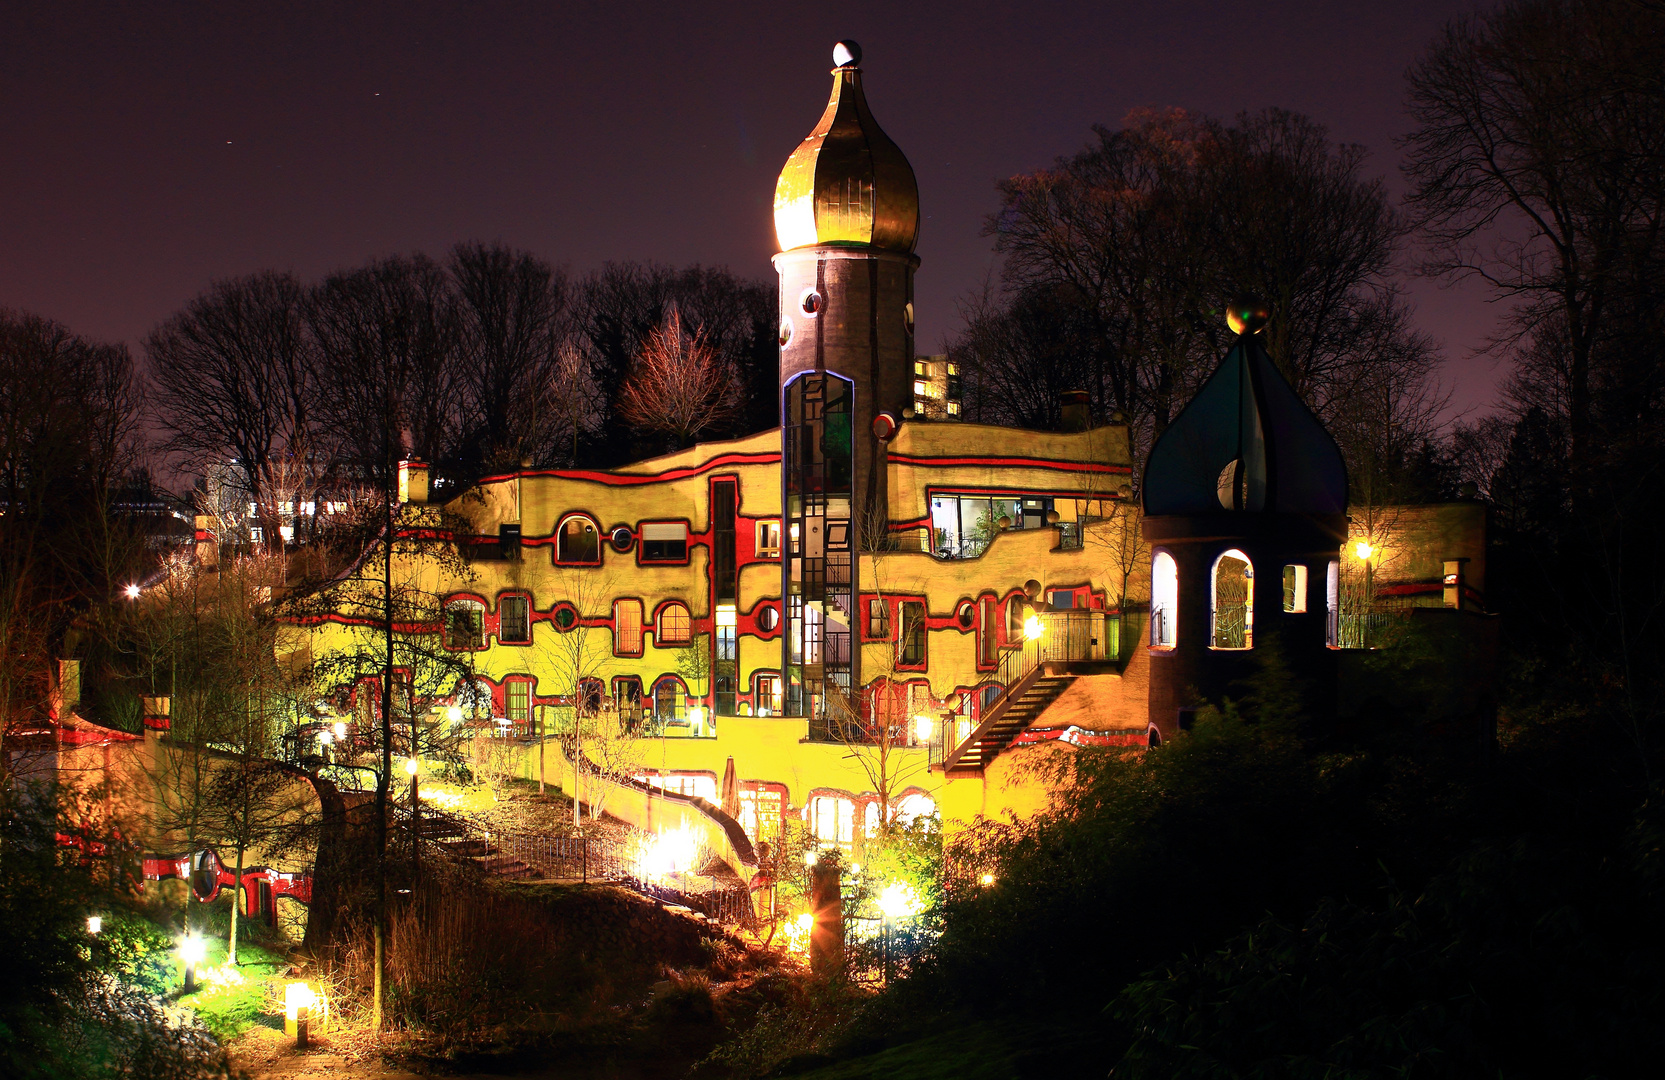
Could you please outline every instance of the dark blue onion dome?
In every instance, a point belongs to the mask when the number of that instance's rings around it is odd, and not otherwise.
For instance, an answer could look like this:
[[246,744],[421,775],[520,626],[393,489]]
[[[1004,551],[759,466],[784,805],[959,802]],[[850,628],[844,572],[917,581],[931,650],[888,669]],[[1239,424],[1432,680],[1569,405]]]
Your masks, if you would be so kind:
[[1279,371],[1256,335],[1265,323],[1264,310],[1252,305],[1242,312],[1232,310],[1232,325],[1240,334],[1214,373],[1157,440],[1146,466],[1142,497],[1144,513],[1149,516],[1224,513],[1238,511],[1324,515],[1345,513],[1348,487],[1345,463],[1336,442]]

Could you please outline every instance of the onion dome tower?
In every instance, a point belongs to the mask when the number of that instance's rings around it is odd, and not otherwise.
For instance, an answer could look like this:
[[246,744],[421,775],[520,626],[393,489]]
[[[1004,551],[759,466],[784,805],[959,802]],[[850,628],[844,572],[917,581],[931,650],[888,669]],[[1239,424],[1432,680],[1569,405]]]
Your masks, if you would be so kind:
[[1306,687],[1308,714],[1323,718],[1333,713],[1335,692],[1334,641],[1338,552],[1346,537],[1347,478],[1344,460],[1332,437],[1280,373],[1257,336],[1269,320],[1265,304],[1242,296],[1228,308],[1228,323],[1239,336],[1213,374],[1157,440],[1146,466],[1143,488],[1143,534],[1152,551],[1150,728],[1153,743],[1179,729],[1185,707],[1244,693],[1236,684],[1255,671],[1255,650],[1276,641],[1297,681]]
[[907,158],[874,120],[862,89],[859,45],[845,40],[834,47],[831,96],[818,124],[790,155],[779,177],[773,204],[780,253],[772,259],[779,275],[783,501],[788,547],[783,560],[785,712],[839,721],[839,704],[849,708],[860,690],[858,637],[852,634],[859,569],[858,548],[886,536],[888,523],[885,444],[912,403],[914,247],[919,229],[918,185]]

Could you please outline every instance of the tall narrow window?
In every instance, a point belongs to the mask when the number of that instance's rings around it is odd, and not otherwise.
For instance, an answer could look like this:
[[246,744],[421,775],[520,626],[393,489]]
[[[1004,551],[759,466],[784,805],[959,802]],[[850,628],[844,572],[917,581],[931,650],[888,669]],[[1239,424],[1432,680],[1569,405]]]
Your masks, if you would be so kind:
[[1283,567],[1283,611],[1287,613],[1303,613],[1307,611],[1308,569],[1304,564],[1288,564]]
[[871,597],[868,601],[866,636],[870,639],[885,640],[889,639],[889,609],[887,600],[879,597]]
[[978,600],[979,616],[979,663],[984,666],[993,666],[997,659],[997,633],[998,629],[996,600],[992,597],[983,597]]
[[1177,601],[1178,587],[1176,562],[1168,552],[1159,552],[1153,557],[1152,576],[1150,646],[1160,648],[1170,648],[1175,645],[1177,637]]
[[659,612],[656,634],[656,645],[676,645],[687,644],[691,639],[691,619],[689,609],[679,602],[672,602],[665,605]]
[[1219,649],[1247,649],[1253,646],[1253,567],[1246,554],[1235,548],[1221,554],[1215,562],[1212,574],[1213,632],[1212,647]]
[[717,599],[721,601],[735,600],[737,587],[736,484],[733,480],[718,480],[711,484],[711,516],[713,531],[712,565]]
[[641,601],[632,599],[614,601],[614,653],[620,656],[641,656],[643,649],[643,613]]
[[899,663],[910,666],[921,666],[925,664],[926,652],[926,620],[924,603],[916,601],[904,601],[900,606],[902,632],[898,657]]
[[530,642],[529,602],[527,597],[510,595],[499,597],[499,642],[511,644],[524,644]]
[[524,679],[510,679],[505,682],[505,715],[512,724],[518,727],[525,727],[530,720],[531,710],[531,683]]
[[1328,562],[1326,570],[1326,617],[1327,623],[1326,642],[1329,647],[1337,647],[1339,642],[1339,560],[1333,559]]

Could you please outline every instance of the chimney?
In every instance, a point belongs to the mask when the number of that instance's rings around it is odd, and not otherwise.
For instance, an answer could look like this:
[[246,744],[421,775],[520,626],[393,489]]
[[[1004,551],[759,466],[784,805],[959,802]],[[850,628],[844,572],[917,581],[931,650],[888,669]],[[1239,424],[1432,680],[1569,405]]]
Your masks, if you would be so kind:
[[1063,431],[1076,432],[1087,431],[1091,426],[1090,392],[1083,390],[1064,391],[1060,396],[1060,426]]
[[219,551],[218,540],[212,528],[212,518],[205,514],[196,514],[194,520],[194,533],[196,557],[199,566],[210,568],[217,566]]
[[410,460],[400,462],[398,478],[398,498],[401,503],[427,503],[429,498],[429,467],[426,463]]

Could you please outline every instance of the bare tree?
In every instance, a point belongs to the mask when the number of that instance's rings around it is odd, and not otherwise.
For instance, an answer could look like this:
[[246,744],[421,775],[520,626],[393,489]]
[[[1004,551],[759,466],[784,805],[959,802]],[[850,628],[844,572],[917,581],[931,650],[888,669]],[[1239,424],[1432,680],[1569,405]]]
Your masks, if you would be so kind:
[[734,419],[740,413],[741,401],[733,368],[707,340],[703,327],[685,333],[680,313],[673,309],[645,342],[619,395],[619,415],[639,430],[667,435],[678,449],[690,445],[701,432]]
[[[558,734],[573,765],[573,821],[575,828],[582,828],[583,777],[593,767],[589,755],[606,752],[598,742],[614,735],[607,724],[618,726],[623,720],[615,713],[607,714],[611,720],[602,719],[599,685],[613,657],[609,625],[612,590],[610,575],[582,572],[566,574],[560,590],[573,615],[566,625],[552,620],[553,635],[546,631],[534,640],[540,669],[549,673],[550,691],[569,702],[571,721],[560,725]],[[540,787],[544,773],[544,750],[549,733],[538,729]],[[601,810],[592,803],[592,820]]]
[[[152,400],[169,451],[195,467],[228,463],[240,472],[254,502],[265,501],[269,470],[276,461],[310,450],[311,404],[317,392],[314,349],[304,321],[305,289],[291,274],[269,272],[216,283],[151,333],[144,344],[152,368]],[[275,536],[276,520],[265,520],[265,528]]]
[[1407,200],[1433,251],[1425,272],[1451,278],[1477,277],[1514,308],[1493,347],[1511,348],[1538,337],[1556,345],[1564,358],[1555,367],[1566,412],[1572,473],[1582,477],[1591,460],[1592,359],[1629,284],[1658,266],[1665,184],[1665,96],[1659,92],[1658,73],[1665,64],[1665,13],[1656,6],[1587,0],[1514,0],[1486,14],[1460,17],[1447,25],[1428,54],[1410,70],[1409,106],[1417,126],[1406,139],[1406,173],[1414,186]]
[[570,299],[566,276],[532,255],[497,245],[473,243],[454,247],[447,267],[458,293],[460,381],[464,405],[458,436],[460,456],[467,462],[485,468],[514,468],[524,459],[547,459],[556,451],[559,429],[567,416],[554,392],[566,387],[570,374],[563,363],[562,347],[568,331]]

